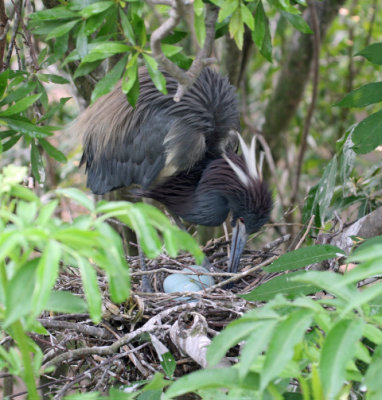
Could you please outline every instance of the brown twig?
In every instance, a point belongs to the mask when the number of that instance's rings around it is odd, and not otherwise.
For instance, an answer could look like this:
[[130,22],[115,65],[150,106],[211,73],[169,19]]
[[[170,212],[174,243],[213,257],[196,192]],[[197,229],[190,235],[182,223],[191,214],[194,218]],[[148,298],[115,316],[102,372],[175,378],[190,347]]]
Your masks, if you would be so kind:
[[319,54],[321,38],[320,37],[320,28],[315,2],[311,0],[308,0],[308,4],[311,10],[312,25],[314,34],[313,39],[313,88],[311,100],[304,123],[303,131],[297,165],[295,177],[293,184],[293,189],[291,199],[291,204],[295,204],[298,196],[302,166],[307,144],[307,139],[312,119],[313,113],[315,109],[318,92],[319,74]]
[[178,24],[183,14],[183,5],[181,0],[159,0],[150,2],[154,4],[160,4],[171,5],[171,9],[169,14],[169,18],[165,21],[152,33],[150,43],[153,55],[161,67],[178,81],[178,86],[177,91],[174,97],[174,101],[179,102],[187,90],[196,80],[205,66],[215,62],[215,59],[209,58],[211,53],[215,36],[215,24],[219,10],[213,4],[206,4],[206,14],[205,18],[206,34],[204,45],[198,52],[187,73],[166,57],[162,51],[161,44],[161,40],[167,36]]
[[0,71],[2,71],[4,66],[3,60],[4,56],[5,49],[6,43],[6,33],[8,29],[9,25],[8,17],[7,16],[5,11],[4,0],[0,0]]

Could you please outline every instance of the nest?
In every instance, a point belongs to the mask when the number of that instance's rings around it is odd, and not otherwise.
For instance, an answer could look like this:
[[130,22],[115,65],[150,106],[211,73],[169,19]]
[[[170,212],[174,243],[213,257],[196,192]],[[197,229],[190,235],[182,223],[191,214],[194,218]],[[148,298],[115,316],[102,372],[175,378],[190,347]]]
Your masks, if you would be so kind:
[[[194,259],[185,253],[173,259],[164,255],[154,260],[145,260],[148,270],[142,273],[140,257],[128,257],[132,278],[132,295],[125,303],[116,305],[109,299],[107,282],[101,271],[98,275],[99,283],[103,296],[103,313],[101,323],[95,326],[87,314],[54,315],[44,314],[39,321],[49,332],[49,336],[33,335],[33,339],[40,345],[44,352],[43,368],[54,367],[54,371],[44,374],[40,381],[40,388],[44,395],[58,399],[75,391],[85,392],[96,391],[106,394],[111,387],[118,387],[127,391],[134,390],[137,382],[150,379],[157,371],[167,376],[170,372],[163,367],[163,357],[170,353],[174,358],[175,368],[171,372],[175,378],[207,365],[205,349],[212,338],[228,324],[256,305],[236,295],[247,293],[271,277],[260,269],[274,260],[278,245],[288,238],[282,238],[265,246],[262,251],[248,250],[243,255],[241,272],[235,275],[224,272],[227,262],[227,248],[229,244],[224,238],[209,241],[203,249],[215,271],[211,273],[216,284],[199,292],[175,293],[163,293],[163,280],[171,273],[178,272],[194,263]],[[68,267],[61,274],[56,289],[66,290],[83,295],[80,276],[75,268]],[[150,277],[150,282],[153,289],[151,293],[142,292],[141,287],[142,278],[145,274]],[[229,365],[237,359],[238,349],[232,349],[226,359],[222,360],[222,365]]]

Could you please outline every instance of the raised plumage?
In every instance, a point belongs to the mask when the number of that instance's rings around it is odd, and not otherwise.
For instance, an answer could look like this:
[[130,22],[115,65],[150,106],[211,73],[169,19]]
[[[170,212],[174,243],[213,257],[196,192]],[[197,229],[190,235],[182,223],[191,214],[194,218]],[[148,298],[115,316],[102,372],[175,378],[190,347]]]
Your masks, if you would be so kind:
[[[110,93],[100,99],[82,114],[74,128],[83,135],[84,150],[81,163],[86,165],[88,187],[96,194],[103,194],[109,191],[134,184],[141,186],[141,195],[160,201],[173,213],[189,222],[209,226],[217,226],[223,223],[231,210],[234,230],[230,264],[230,270],[237,271],[241,254],[248,235],[255,232],[268,220],[272,206],[272,198],[267,185],[263,180],[260,168],[256,165],[255,142],[248,149],[238,132],[241,126],[235,90],[228,80],[207,67],[179,103],[173,99],[178,83],[166,74],[168,95],[164,95],[156,89],[145,69],[140,70],[140,95],[134,110],[129,104],[119,85]],[[239,142],[242,148],[243,156],[236,155]]]

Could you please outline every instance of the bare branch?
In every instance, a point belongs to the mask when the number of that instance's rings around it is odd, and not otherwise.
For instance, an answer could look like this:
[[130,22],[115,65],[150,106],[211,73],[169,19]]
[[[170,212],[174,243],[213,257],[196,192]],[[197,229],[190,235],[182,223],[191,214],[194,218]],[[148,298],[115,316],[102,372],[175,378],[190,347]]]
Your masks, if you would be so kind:
[[163,23],[152,33],[150,42],[153,55],[160,66],[168,73],[176,79],[179,83],[177,91],[174,97],[174,101],[179,102],[185,93],[196,80],[205,66],[215,62],[215,59],[209,58],[212,51],[215,35],[215,23],[217,18],[218,10],[214,5],[206,4],[206,14],[205,18],[206,32],[206,36],[203,48],[199,50],[189,70],[185,71],[179,67],[166,57],[162,51],[161,44],[161,40],[165,38],[175,27],[179,22],[184,13],[182,0],[166,1],[159,0],[150,2],[154,4],[164,4],[172,6],[169,14],[169,18]]

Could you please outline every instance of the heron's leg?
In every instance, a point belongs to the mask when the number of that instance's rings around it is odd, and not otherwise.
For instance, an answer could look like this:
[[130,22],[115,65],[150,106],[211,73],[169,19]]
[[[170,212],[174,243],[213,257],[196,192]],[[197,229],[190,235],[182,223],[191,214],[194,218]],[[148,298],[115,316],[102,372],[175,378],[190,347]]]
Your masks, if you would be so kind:
[[[153,292],[150,282],[150,278],[148,274],[144,274],[146,275],[142,275],[142,277],[141,288],[142,292],[150,293]],[[139,257],[141,269],[143,271],[147,271],[146,263],[145,261],[145,257],[141,247],[139,239],[137,238]]]

